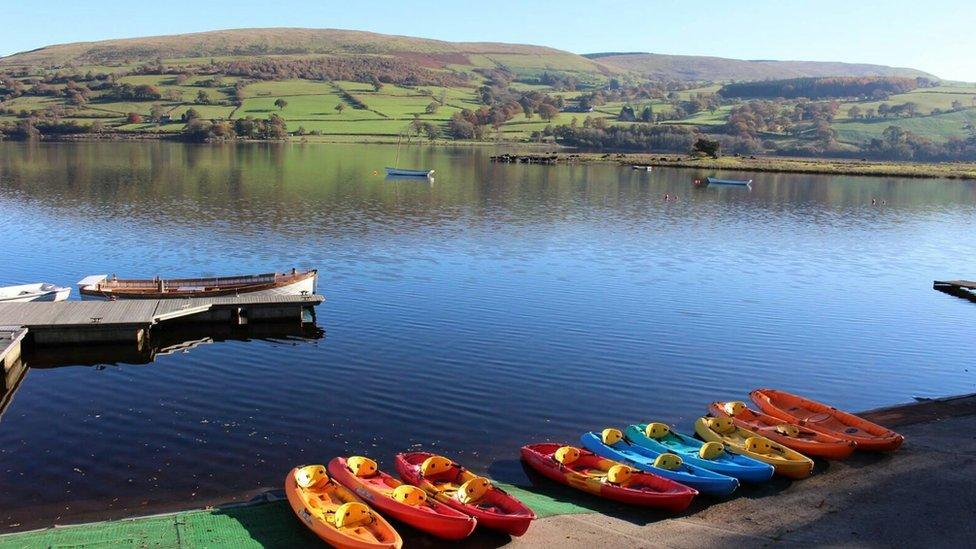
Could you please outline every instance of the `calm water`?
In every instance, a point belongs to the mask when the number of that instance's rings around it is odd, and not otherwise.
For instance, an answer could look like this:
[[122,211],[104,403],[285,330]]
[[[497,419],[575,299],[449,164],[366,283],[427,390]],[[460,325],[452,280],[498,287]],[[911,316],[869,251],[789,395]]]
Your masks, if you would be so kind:
[[491,165],[487,149],[413,149],[401,154],[401,164],[437,168],[437,181],[387,181],[373,172],[390,163],[394,150],[383,146],[270,145],[190,146],[161,143],[59,144],[29,145],[0,143],[0,283],[49,281],[67,284],[93,273],[189,276],[318,267],[327,301],[317,312],[318,331],[268,330],[170,335],[168,344],[211,336],[216,342],[150,358],[130,349],[49,351],[35,359],[0,421],[0,527],[73,520],[88,512],[132,514],[161,503],[192,507],[278,486],[289,467],[346,453],[367,453],[390,467],[393,452],[416,447],[442,450],[505,481],[524,482],[516,457],[520,444],[543,439],[575,440],[580,431],[653,418],[689,427],[711,399],[742,397],[755,386],[779,386],[856,410],[976,389],[976,305],[931,290],[933,278],[976,276],[976,186],[972,182],[756,174],[753,191],[734,188],[691,189],[690,181],[706,172],[661,169],[649,174],[607,165],[568,167]]

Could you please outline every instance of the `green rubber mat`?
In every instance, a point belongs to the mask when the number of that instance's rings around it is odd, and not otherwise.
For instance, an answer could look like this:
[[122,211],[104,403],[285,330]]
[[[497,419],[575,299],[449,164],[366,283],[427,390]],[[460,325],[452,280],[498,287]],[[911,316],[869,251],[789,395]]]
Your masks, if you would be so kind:
[[116,548],[219,548],[296,547],[322,545],[317,537],[299,523],[285,500],[267,503],[220,509],[183,512],[169,515],[69,526],[0,536],[0,548],[70,548],[75,549]]
[[[0,548],[102,549],[115,548],[238,548],[324,546],[322,542],[296,519],[287,501],[280,500],[247,505],[182,512],[172,514],[52,528],[0,536]],[[555,515],[594,512],[596,508],[582,506],[578,503],[598,503],[597,499],[553,483],[542,492],[503,484],[504,489],[527,504],[541,518]],[[423,540],[422,546],[438,545],[433,538],[398,524],[397,529],[406,540]],[[482,535],[480,528],[474,537]]]

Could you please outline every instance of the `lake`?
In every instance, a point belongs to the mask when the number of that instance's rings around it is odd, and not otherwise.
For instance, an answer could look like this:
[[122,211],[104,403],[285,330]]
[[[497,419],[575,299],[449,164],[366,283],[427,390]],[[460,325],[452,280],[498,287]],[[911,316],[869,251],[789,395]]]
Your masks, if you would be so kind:
[[[251,144],[208,146],[135,141],[131,143],[0,144],[0,285],[39,281],[72,284],[88,274],[202,276],[318,267],[320,292],[327,297],[312,328],[260,326],[167,334],[153,357],[129,348],[48,350],[37,353],[0,419],[0,530],[230,501],[280,485],[295,464],[327,461],[337,454],[369,454],[390,470],[394,452],[419,448],[443,452],[504,482],[526,483],[517,459],[520,445],[541,440],[575,441],[584,430],[653,419],[674,423],[687,432],[711,400],[741,398],[758,386],[781,387],[854,410],[976,390],[976,304],[932,290],[933,278],[976,278],[976,182],[658,169],[649,174],[610,164],[543,166],[491,164],[489,148],[404,148],[400,166],[436,168],[436,180],[384,180],[382,168],[393,161],[395,147],[376,145]],[[694,188],[691,180],[708,175],[754,178],[753,188]]]

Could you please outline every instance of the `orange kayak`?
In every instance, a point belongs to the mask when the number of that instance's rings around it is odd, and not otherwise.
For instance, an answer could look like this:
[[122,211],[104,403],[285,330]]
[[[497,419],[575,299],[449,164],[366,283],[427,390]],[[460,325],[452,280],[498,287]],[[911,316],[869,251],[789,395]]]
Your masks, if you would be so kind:
[[856,442],[842,439],[782,420],[770,415],[749,409],[744,403],[737,401],[714,402],[709,405],[709,412],[716,417],[730,417],[737,426],[754,432],[805,455],[833,459],[843,459],[849,456],[857,446]]
[[903,436],[891,430],[849,413],[824,404],[782,391],[770,389],[757,389],[750,393],[751,398],[763,412],[782,420],[848,441],[857,442],[857,449],[879,451],[894,451],[905,441]]
[[289,472],[285,480],[285,493],[290,504],[298,518],[319,537],[334,547],[345,549],[401,549],[402,539],[389,523],[370,508],[350,490],[329,478],[325,466],[321,465],[298,466]]

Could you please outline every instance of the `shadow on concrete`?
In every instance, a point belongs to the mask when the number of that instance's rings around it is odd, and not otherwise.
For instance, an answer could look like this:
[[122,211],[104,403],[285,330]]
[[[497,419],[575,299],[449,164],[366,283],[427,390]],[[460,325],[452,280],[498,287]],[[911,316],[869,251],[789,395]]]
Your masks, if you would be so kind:
[[[972,546],[972,517],[976,515],[976,447],[970,434],[967,452],[905,451],[895,455],[859,453],[848,464],[861,477],[837,486],[822,496],[826,511],[816,519],[788,530],[780,537],[784,542],[818,546],[857,545],[884,547],[959,547]],[[968,422],[970,427],[976,427],[976,417]],[[875,467],[874,473],[868,472],[867,466]]]

